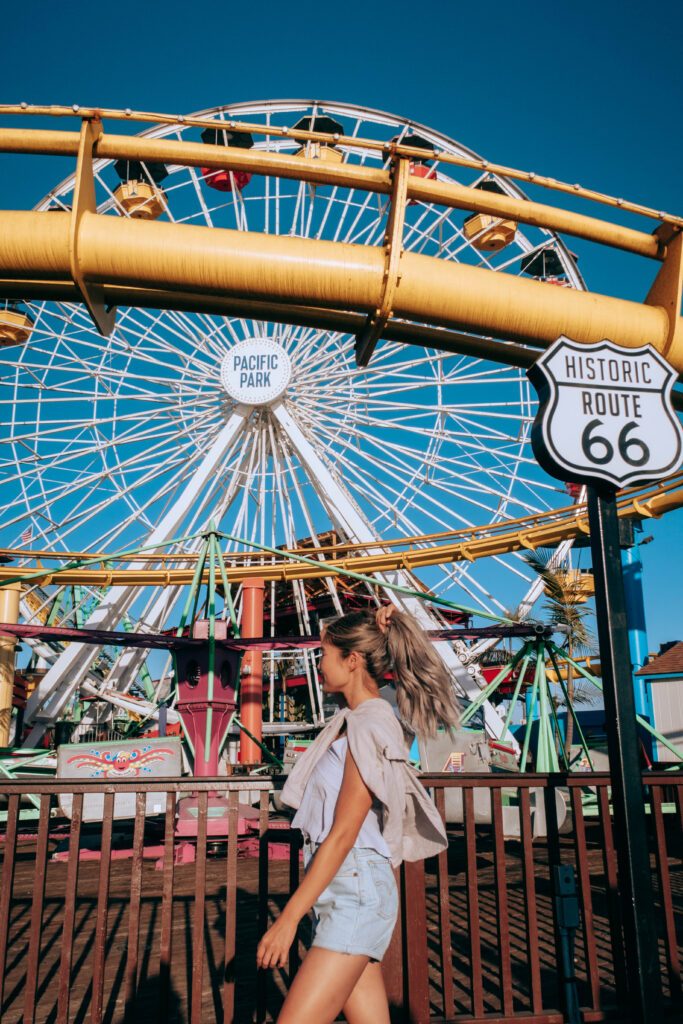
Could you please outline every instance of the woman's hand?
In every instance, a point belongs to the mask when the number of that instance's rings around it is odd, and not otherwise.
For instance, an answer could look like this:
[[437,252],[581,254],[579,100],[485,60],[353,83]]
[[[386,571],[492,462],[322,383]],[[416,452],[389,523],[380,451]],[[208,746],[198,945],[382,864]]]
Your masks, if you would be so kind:
[[295,938],[298,923],[314,904],[322,892],[332,881],[355,842],[362,824],[371,808],[373,799],[372,793],[367,787],[349,750],[347,750],[343,778],[335,809],[333,825],[328,835],[318,847],[301,883],[292,895],[279,917],[262,938],[257,949],[257,964],[259,968],[285,967],[290,947]]
[[257,967],[266,968],[285,967],[290,949],[296,935],[298,922],[287,916],[286,908],[267,932],[263,935],[257,949]]

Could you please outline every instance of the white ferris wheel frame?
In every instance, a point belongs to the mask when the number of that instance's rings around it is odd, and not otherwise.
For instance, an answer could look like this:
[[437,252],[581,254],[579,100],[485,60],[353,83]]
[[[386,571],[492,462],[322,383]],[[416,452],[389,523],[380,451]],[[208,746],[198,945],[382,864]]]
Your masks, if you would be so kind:
[[[152,354],[151,347],[142,356],[151,369],[163,359],[164,345],[173,359],[191,331],[196,348],[192,361],[179,359],[184,371],[174,385],[180,398],[194,396],[197,415],[187,428],[183,444],[186,450],[195,442],[195,455],[190,474],[177,457],[170,464],[169,480],[165,481],[166,509],[157,522],[147,515],[147,508],[119,485],[118,501],[129,501],[130,513],[125,526],[136,516],[148,527],[147,544],[169,542],[189,518],[197,525],[239,506],[235,524],[258,541],[256,519],[249,524],[247,493],[257,480],[256,466],[265,458],[272,458],[274,480],[290,479],[292,487],[282,486],[278,497],[286,544],[295,544],[295,517],[303,518],[315,542],[317,526],[293,466],[296,459],[330,523],[351,543],[374,544],[381,550],[381,527],[372,523],[342,479],[344,474],[356,489],[362,482],[371,502],[378,502],[386,525],[388,505],[394,495],[394,523],[407,533],[419,531],[405,507],[399,516],[395,508],[422,469],[427,483],[449,430],[443,424],[446,412],[453,419],[453,410],[415,401],[385,400],[382,408],[382,380],[391,354],[401,347],[386,345],[384,354],[363,372],[373,384],[375,425],[390,411],[396,419],[396,433],[413,431],[409,421],[430,412],[440,427],[433,429],[423,454],[422,467],[417,467],[408,443],[392,441],[391,457],[385,465],[374,455],[375,469],[385,473],[385,494],[366,467],[358,469],[352,439],[340,440],[342,427],[328,409],[338,395],[339,385],[335,383],[335,337],[318,330],[294,330],[226,318],[224,327],[217,331],[215,319],[198,314],[192,321],[186,314],[170,311],[159,313],[127,311],[120,319],[120,330],[153,339],[161,323],[176,341],[165,339]],[[236,405],[229,410],[225,423],[201,449],[205,427],[216,420],[215,395],[202,395],[202,366],[259,328],[285,345],[291,344],[299,361],[315,362],[316,372],[309,374],[308,396],[300,397],[300,415],[295,416],[283,401],[272,405],[262,429],[254,426],[253,409]],[[27,720],[34,724],[26,743],[35,745],[47,727],[59,718],[80,686],[93,684],[90,667],[96,652],[73,644],[58,655],[41,647],[41,653],[52,663],[27,705]],[[355,135],[366,120],[377,126],[385,125],[400,136],[413,131],[443,150],[476,157],[472,152],[432,129],[379,112],[344,104],[310,104],[300,100],[238,105],[203,111],[196,116],[213,117],[218,125],[231,117],[267,117],[318,112],[356,120]],[[385,207],[366,223],[370,206],[378,197],[349,195],[344,202],[328,198],[321,232],[334,220],[336,240],[346,229],[345,239],[381,245]],[[248,200],[237,189],[211,208],[199,173],[193,168],[184,168],[188,180],[164,188],[165,215],[174,220],[175,188],[191,189],[197,204],[195,216],[211,227],[227,205],[238,229],[249,229]],[[464,408],[459,420],[464,455],[460,466],[481,459],[489,441],[502,440],[505,427],[496,428],[496,416],[502,423],[509,414],[490,400]],[[90,456],[98,445],[76,445],[58,419],[48,424],[29,424],[24,437],[12,422],[12,445],[53,437],[58,442],[63,432],[71,444],[58,453],[41,470],[46,481],[52,472]],[[131,587],[112,587],[89,618],[87,626],[113,629],[140,597]],[[436,233],[451,223],[452,212],[421,211],[406,229],[405,246],[418,248],[432,243]],[[487,645],[455,651],[448,644],[439,645],[461,691],[471,697],[479,693],[476,668],[463,664]],[[146,630],[162,627],[178,598],[177,588],[155,592],[136,621]],[[302,182],[292,185],[294,210],[290,231],[300,226],[304,235],[312,229],[315,191]],[[438,498],[424,496],[434,520],[446,524],[450,510],[444,498],[461,498],[454,478],[460,469],[456,462],[450,479],[443,479]],[[126,692],[146,655],[130,650],[118,662],[113,676],[104,685]],[[585,287],[573,259],[559,238],[543,228],[537,248],[552,244],[562,261],[568,284],[577,289]],[[262,215],[265,230],[282,231],[278,190],[282,183],[266,179]],[[498,485],[494,466],[489,495],[472,487],[468,498],[474,507],[491,512],[485,501],[498,498],[497,515],[505,519],[511,499]],[[497,259],[477,252],[478,264],[505,272],[535,247],[526,235],[518,231],[514,256]],[[72,484],[41,485],[46,509],[56,491],[97,496],[98,475],[95,471],[84,485],[81,473]],[[77,307],[63,307],[54,315],[64,323],[59,341],[66,349],[70,330],[88,331],[87,313]],[[521,474],[523,448],[531,416],[529,394],[520,378],[519,456],[511,456],[515,473]],[[95,161],[95,175],[105,195],[100,212],[125,215],[105,178],[108,162]],[[54,531],[45,539],[65,541],[106,510],[106,499],[100,499],[68,530]],[[237,472],[220,495],[210,486],[235,456],[239,440],[247,438],[236,460],[245,486],[240,489]],[[103,440],[97,453],[110,452],[122,480],[128,468],[120,435]],[[113,379],[106,366],[107,346],[98,351],[96,342],[88,340],[94,361],[98,359],[95,387],[106,391]],[[461,231],[455,230],[443,249],[444,259],[456,259],[473,251]],[[477,601],[485,589],[456,565],[445,572]],[[427,626],[435,624],[432,617],[416,599],[392,597]],[[38,208],[46,210],[63,204],[73,178],[54,188]],[[138,429],[137,439],[147,441],[153,450],[163,451],[164,434],[150,422],[145,433]],[[410,350],[405,364],[404,394],[410,395],[410,375],[426,358]],[[477,372],[475,362],[474,372],[460,374],[461,382],[472,387],[493,379],[491,371]],[[528,611],[543,587],[537,580],[526,587],[521,606]],[[302,628],[306,628],[307,616],[301,583],[293,591]],[[493,707],[485,706],[487,729],[494,735],[500,734],[501,722]],[[141,134],[148,136],[182,135],[181,127],[158,126]],[[120,522],[98,539],[113,545],[124,531]],[[72,436],[80,426],[106,431],[106,416],[94,423],[71,423]],[[293,144],[272,137],[255,144],[282,149]],[[140,452],[127,462],[143,466],[143,479],[149,454]],[[520,188],[506,179],[501,186],[511,195],[524,197]],[[388,581],[410,586],[412,581],[406,574],[393,573]],[[485,437],[476,437],[475,429],[484,416],[488,416]],[[127,383],[144,397],[144,385],[130,375]],[[325,581],[336,607],[339,603],[333,579]],[[456,362],[456,357],[440,356],[433,360],[441,375],[446,358]],[[451,378],[433,381],[439,397]],[[24,493],[24,508],[34,510],[34,496]],[[40,326],[49,304],[41,303],[38,308]],[[319,435],[317,447],[308,437],[314,426]],[[374,152],[360,153],[361,161],[378,158]],[[24,600],[22,607],[27,619],[33,613]],[[315,664],[307,664],[307,674],[315,677]],[[334,454],[334,463],[324,453],[324,444]],[[505,380],[513,375],[508,367],[500,372]],[[196,324],[202,324],[207,333],[197,336]],[[125,419],[118,418],[117,428],[126,429]],[[313,391],[320,405],[315,407],[309,396]],[[133,427],[141,421],[139,415],[130,417]],[[19,487],[26,492],[26,480],[19,480]],[[259,486],[265,488],[265,474],[261,474]],[[568,551],[572,542],[566,542],[561,553]],[[275,517],[275,481],[272,502]],[[333,203],[343,203],[341,212]],[[17,478],[22,464],[17,460]],[[352,395],[341,396],[347,402]]]

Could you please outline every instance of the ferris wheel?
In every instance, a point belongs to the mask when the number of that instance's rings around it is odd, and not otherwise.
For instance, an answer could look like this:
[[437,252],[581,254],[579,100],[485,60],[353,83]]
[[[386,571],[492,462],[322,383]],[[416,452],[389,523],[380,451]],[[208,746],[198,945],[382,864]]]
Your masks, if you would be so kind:
[[[0,499],[0,546],[70,552],[115,552],[168,541],[204,530],[212,519],[263,564],[269,557],[248,544],[277,548],[338,543],[373,545],[518,518],[568,504],[566,493],[537,466],[529,443],[536,402],[523,370],[477,358],[383,341],[366,368],[356,366],[353,337],[318,328],[265,322],[253,317],[139,308],[120,309],[112,335],[101,337],[81,304],[32,302],[30,339],[20,348],[0,349],[3,416],[0,451],[5,486]],[[176,223],[381,246],[391,199],[350,189],[229,171],[97,160],[94,166],[98,213],[117,218],[167,219]],[[470,150],[431,128],[354,105],[290,101],[250,103],[216,108],[195,114],[210,123],[204,130],[182,124],[156,126],[142,135],[231,145],[386,169],[392,140],[430,151],[430,159],[413,161],[411,173],[524,198],[520,188],[508,179],[432,159],[433,151],[477,158]],[[405,211],[404,247],[409,251],[583,289],[573,256],[553,232],[412,200]],[[523,559],[508,555],[421,571],[408,582],[467,606],[502,614],[539,591]],[[180,596],[177,587],[146,590],[116,586],[101,595],[83,594],[91,604],[88,622],[115,629],[124,621],[151,630],[171,625]],[[74,646],[62,651],[40,649],[50,666],[41,696],[34,699],[34,722],[55,717],[90,670],[90,655]],[[233,131],[235,120],[277,128],[298,126],[360,140],[356,146],[300,142],[276,135]],[[140,670],[143,654],[111,652],[107,672],[121,687]],[[290,605],[302,634],[311,630],[309,603],[301,580],[289,584]],[[73,177],[51,189],[37,209],[69,209],[73,200]],[[36,621],[47,600],[28,593],[22,610],[28,621]],[[336,612],[344,606],[338,582],[328,577],[325,588]],[[277,618],[275,585],[265,599],[273,629]],[[200,545],[193,539],[171,549],[189,555]],[[364,138],[387,143],[385,149],[361,145]]]

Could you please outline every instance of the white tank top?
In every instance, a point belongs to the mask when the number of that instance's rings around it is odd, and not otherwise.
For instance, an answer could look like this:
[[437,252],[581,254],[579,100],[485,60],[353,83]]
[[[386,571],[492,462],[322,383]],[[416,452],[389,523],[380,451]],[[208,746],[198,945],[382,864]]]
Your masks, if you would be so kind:
[[[321,843],[328,835],[332,827],[336,805],[342,782],[348,745],[347,736],[343,736],[333,742],[317,764],[307,784],[299,807],[292,821],[292,827],[298,828],[315,843]],[[382,834],[381,826],[382,816],[382,803],[375,799],[359,831],[354,847],[372,849],[389,859],[391,854]]]

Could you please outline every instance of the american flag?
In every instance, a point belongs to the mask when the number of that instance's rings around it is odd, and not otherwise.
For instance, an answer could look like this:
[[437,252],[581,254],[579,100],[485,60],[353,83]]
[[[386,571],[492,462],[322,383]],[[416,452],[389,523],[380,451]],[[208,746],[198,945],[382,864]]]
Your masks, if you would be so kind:
[[27,544],[31,542],[33,533],[33,528],[31,524],[21,535],[21,539],[22,543]]

